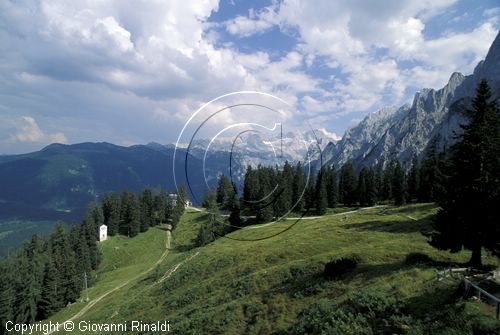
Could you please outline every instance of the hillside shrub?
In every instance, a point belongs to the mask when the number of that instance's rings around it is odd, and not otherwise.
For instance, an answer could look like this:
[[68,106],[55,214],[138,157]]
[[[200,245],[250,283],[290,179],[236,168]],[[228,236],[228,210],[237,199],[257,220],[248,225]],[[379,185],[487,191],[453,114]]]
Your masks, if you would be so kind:
[[352,271],[356,268],[359,261],[356,256],[352,256],[348,257],[344,257],[339,259],[333,260],[325,264],[324,271],[324,275],[325,279],[330,280],[337,279],[341,277],[345,274]]
[[291,329],[290,334],[309,334],[313,335],[320,334],[335,334],[358,335],[372,335],[373,332],[367,319],[362,314],[355,314],[340,308],[331,299],[322,299],[317,303],[300,315],[298,323]]
[[434,262],[432,258],[431,258],[426,254],[419,252],[411,252],[406,255],[404,263],[407,265],[430,265]]

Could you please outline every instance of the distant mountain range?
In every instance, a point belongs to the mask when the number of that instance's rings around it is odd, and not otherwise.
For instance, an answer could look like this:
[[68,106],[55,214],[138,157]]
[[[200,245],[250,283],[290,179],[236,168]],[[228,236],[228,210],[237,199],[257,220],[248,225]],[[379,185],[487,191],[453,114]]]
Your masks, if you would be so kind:
[[[126,147],[105,143],[83,143],[74,145],[52,144],[37,152],[26,154],[0,156],[0,219],[13,218],[44,220],[81,220],[89,202],[99,200],[106,192],[127,190],[137,192],[147,186],[176,191],[173,176],[173,161],[175,146],[155,143]],[[176,155],[175,174],[178,184],[186,186],[191,199],[196,203],[200,202],[205,189],[215,185],[217,178],[221,173],[229,175],[231,139],[220,139],[211,145],[203,165],[205,150],[210,140],[195,141],[186,156],[187,148],[179,148]],[[298,145],[299,135],[290,131],[283,138],[283,142],[286,146],[283,157],[274,157],[275,152],[266,142],[272,142],[275,148],[279,148],[281,140],[277,139],[265,139],[255,134],[242,137],[243,145],[235,145],[232,160],[233,181],[240,185],[247,165],[269,164],[278,163],[284,159],[295,162],[307,155],[307,146]],[[323,130],[318,130],[316,136],[311,132],[304,137],[313,154],[319,152],[318,146],[322,149],[335,137]]]
[[424,154],[431,140],[435,139],[440,147],[452,145],[455,140],[455,134],[459,134],[462,129],[458,126],[467,122],[464,112],[470,106],[471,100],[475,93],[478,82],[482,79],[487,79],[491,85],[493,97],[500,97],[500,35],[499,33],[490,48],[485,60],[480,62],[476,67],[472,75],[465,76],[460,73],[453,73],[445,86],[439,90],[429,89],[424,89],[416,93],[411,105],[407,104],[400,107],[389,107],[368,115],[357,125],[346,132],[340,141],[329,143],[323,152],[323,163],[327,165],[334,165],[338,167],[350,160],[358,170],[363,165],[371,166],[378,163],[384,163],[390,160],[398,160],[404,162],[409,162],[415,152],[420,157]]
[[[170,190],[175,190],[172,170],[173,150],[161,146],[147,145],[139,145],[124,147],[106,143],[83,143],[71,145],[52,144],[40,151],[28,154],[5,156],[0,156],[0,218],[13,217],[35,219],[58,219],[73,220],[82,218],[88,203],[99,199],[105,192],[128,190],[138,192],[146,186],[159,187]],[[185,153],[176,157],[176,176],[179,182],[185,183],[184,172]],[[190,184],[195,193],[203,193],[204,181],[193,172]],[[190,169],[198,172],[202,167],[201,163],[196,157],[190,157]]]

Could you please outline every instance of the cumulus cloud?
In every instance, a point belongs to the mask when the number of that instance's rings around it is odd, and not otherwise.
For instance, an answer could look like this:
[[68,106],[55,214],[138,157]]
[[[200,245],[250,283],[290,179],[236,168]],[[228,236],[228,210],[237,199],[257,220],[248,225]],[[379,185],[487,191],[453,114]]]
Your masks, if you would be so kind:
[[[498,28],[498,9],[483,10],[482,20],[475,27],[458,32],[449,31],[430,37],[425,33],[430,20],[455,5],[456,0],[387,0],[382,7],[377,1],[346,0],[290,1],[274,2],[269,6],[221,18],[220,22],[210,22],[210,17],[220,9],[218,0],[150,1],[120,0],[102,1],[23,0],[0,2],[0,82],[2,114],[16,120],[28,114],[34,121],[23,120],[24,127],[50,124],[57,132],[49,135],[40,130],[40,139],[62,140],[55,135],[68,134],[70,142],[103,140],[118,143],[147,142],[153,140],[168,142],[173,140],[191,114],[205,102],[228,92],[242,90],[258,90],[276,94],[300,110],[300,116],[319,125],[349,112],[373,110],[382,104],[396,104],[408,98],[413,88],[442,86],[452,71],[470,72],[477,61],[484,56]],[[272,45],[265,48],[239,48],[239,40],[248,41],[254,36],[264,39],[266,34],[284,34],[293,45],[287,49]],[[28,143],[29,135],[20,135],[16,143]],[[0,124],[0,137],[5,138],[6,130]],[[322,76],[323,70],[334,74]]]
[[[431,38],[426,36],[425,31],[427,22],[456,4],[456,0],[423,1],[419,0],[401,1],[386,1],[383,6],[374,1],[334,1],[322,0],[314,2],[291,0],[280,3],[276,3],[257,13],[250,13],[248,17],[239,16],[226,22],[226,28],[231,33],[245,37],[268,30],[274,25],[279,26],[281,30],[294,29],[298,31],[299,40],[298,51],[305,55],[309,67],[319,55],[326,59],[325,64],[331,68],[340,70],[343,76],[332,81],[330,87],[338,107],[346,111],[361,111],[374,108],[381,103],[397,104],[402,102],[416,87],[442,87],[451,73],[455,71],[470,73],[479,60],[485,55],[488,48],[497,33],[495,9],[484,10],[484,16],[488,19],[478,24],[473,30],[462,32],[449,32]],[[399,65],[402,61],[413,62],[413,69],[409,70]]]
[[242,37],[247,37],[259,33],[263,33],[279,23],[279,19],[276,10],[278,6],[274,5],[273,6],[265,7],[259,11],[255,11],[254,9],[249,10],[248,16],[238,16],[225,22],[226,30],[230,33]]
[[29,116],[22,116],[21,118],[22,122],[17,128],[15,133],[11,135],[10,140],[12,143],[21,142],[29,142],[41,144],[45,145],[51,143],[67,143],[67,139],[65,135],[61,132],[54,133],[50,134],[42,131],[33,117]]

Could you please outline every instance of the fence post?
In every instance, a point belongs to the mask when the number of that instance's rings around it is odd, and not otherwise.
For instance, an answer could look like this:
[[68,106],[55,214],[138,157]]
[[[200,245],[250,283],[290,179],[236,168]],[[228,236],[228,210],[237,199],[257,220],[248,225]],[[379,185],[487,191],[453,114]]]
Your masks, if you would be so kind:
[[500,302],[497,301],[496,304],[496,318],[497,320],[500,319]]

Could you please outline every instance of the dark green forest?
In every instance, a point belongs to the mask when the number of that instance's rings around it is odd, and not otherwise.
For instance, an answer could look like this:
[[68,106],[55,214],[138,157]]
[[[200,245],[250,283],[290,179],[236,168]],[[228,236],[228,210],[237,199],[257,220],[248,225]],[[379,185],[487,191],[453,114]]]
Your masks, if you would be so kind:
[[132,238],[141,232],[147,231],[150,227],[167,223],[174,229],[184,210],[186,196],[184,190],[180,189],[178,194],[169,194],[164,191],[155,192],[147,187],[140,195],[128,191],[106,194],[100,204],[93,203],[89,205],[85,218],[81,224],[73,224],[69,230],[61,223],[57,224],[50,235],[46,237],[35,235],[16,252],[0,262],[0,332],[4,333],[5,321],[11,321],[21,324],[30,323],[47,318],[65,306],[76,301],[84,288],[90,286],[94,280],[93,272],[99,264],[101,256],[97,244],[100,224],[108,225],[108,235],[121,234]]

